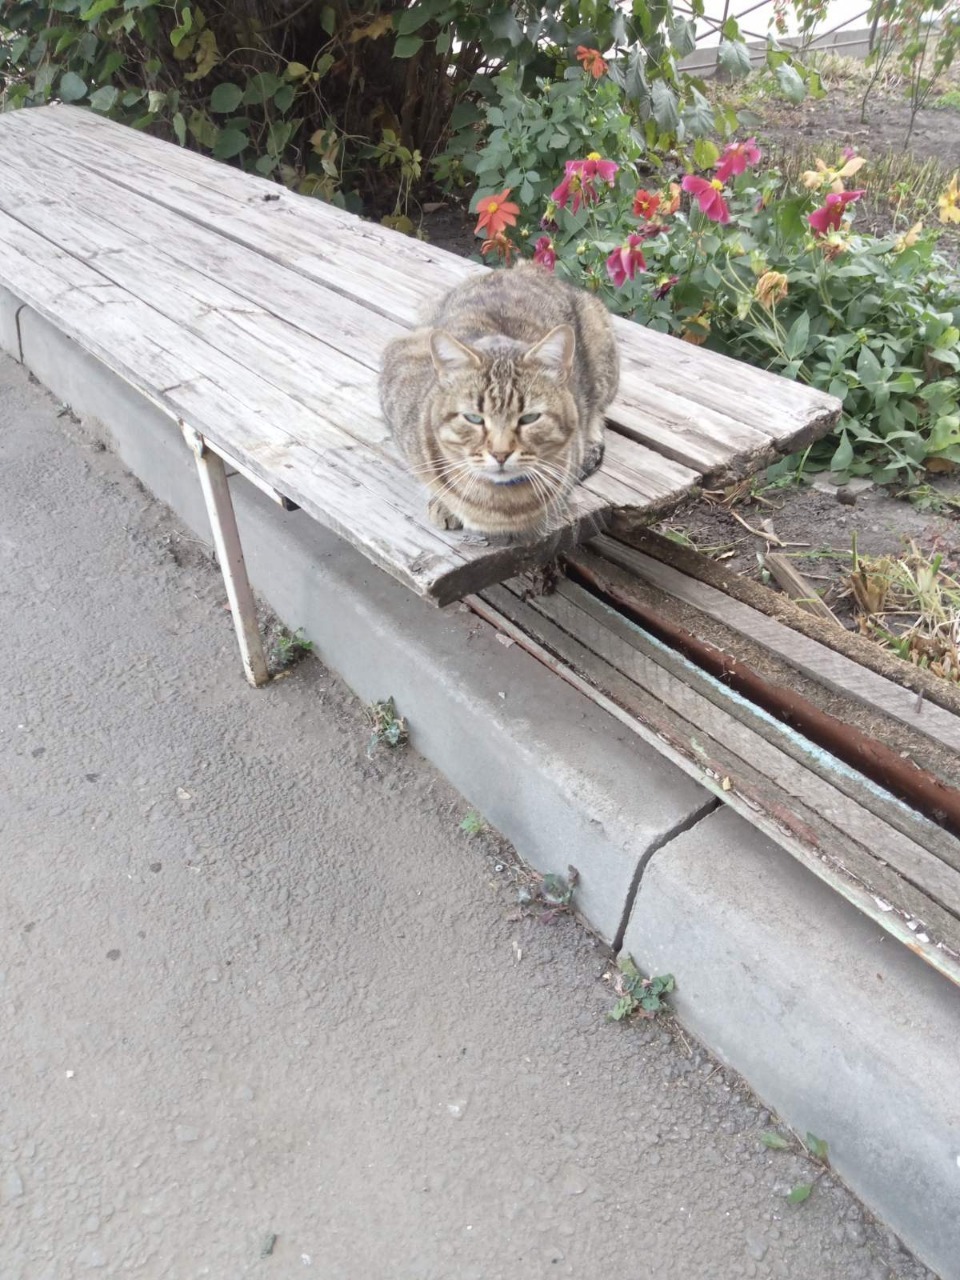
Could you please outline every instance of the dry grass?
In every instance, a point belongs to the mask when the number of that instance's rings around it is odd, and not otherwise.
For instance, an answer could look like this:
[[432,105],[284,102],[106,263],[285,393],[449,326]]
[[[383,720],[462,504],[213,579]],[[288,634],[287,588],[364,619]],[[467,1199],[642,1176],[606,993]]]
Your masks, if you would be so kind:
[[854,543],[852,570],[846,582],[855,605],[860,631],[914,664],[953,682],[960,683],[960,581],[943,570],[941,556],[925,557],[913,543],[905,555],[875,557],[859,556]]

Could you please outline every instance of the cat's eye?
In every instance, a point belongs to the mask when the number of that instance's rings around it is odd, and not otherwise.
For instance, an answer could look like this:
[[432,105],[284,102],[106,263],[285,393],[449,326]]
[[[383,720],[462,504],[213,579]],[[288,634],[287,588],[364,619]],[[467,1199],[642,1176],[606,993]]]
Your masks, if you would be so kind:
[[542,414],[539,412],[531,412],[521,415],[518,421],[520,425],[529,425],[541,418]]
[[482,425],[484,421],[483,416],[478,414],[464,413],[462,415],[465,420],[472,425]]

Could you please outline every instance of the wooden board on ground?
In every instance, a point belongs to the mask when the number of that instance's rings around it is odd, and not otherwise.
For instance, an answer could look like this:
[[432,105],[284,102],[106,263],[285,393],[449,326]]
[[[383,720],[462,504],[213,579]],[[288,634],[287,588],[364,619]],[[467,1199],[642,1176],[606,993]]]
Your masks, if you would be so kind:
[[729,688],[590,592],[568,581],[553,595],[523,600],[516,582],[492,588],[469,601],[470,606],[653,745],[939,970],[960,983],[960,841]]
[[482,545],[428,524],[424,497],[401,463],[379,415],[376,381],[383,345],[417,321],[427,303],[483,267],[75,107],[49,107],[0,115],[0,283],[102,361],[175,419],[196,431],[422,596],[443,604],[547,559],[606,526],[616,510],[637,522],[662,517],[704,482],[748,472],[828,431],[838,416],[838,402],[816,391],[618,320],[624,369],[622,391],[611,411],[607,463],[575,495],[568,525],[534,546]]

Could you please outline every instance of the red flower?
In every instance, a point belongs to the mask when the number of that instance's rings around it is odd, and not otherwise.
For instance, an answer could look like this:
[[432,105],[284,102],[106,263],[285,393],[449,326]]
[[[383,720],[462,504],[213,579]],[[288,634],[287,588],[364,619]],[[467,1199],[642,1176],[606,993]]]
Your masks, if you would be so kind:
[[860,199],[866,191],[862,190],[835,193],[831,192],[827,195],[824,205],[809,215],[808,222],[818,236],[823,236],[833,231],[838,231],[847,205]]
[[535,243],[533,260],[548,270],[553,271],[556,263],[556,254],[553,242],[548,236],[541,236]]
[[503,232],[507,226],[513,226],[520,211],[517,205],[507,200],[511,190],[507,187],[502,193],[485,197],[479,200],[477,208],[479,218],[474,234],[478,235],[485,229],[488,237],[494,237]]
[[654,290],[653,295],[654,299],[659,300],[664,299],[679,280],[678,276],[674,275],[666,279]]
[[481,255],[486,256],[490,251],[495,251],[499,260],[504,261],[509,267],[512,255],[516,252],[516,247],[503,230],[485,239],[481,247]]
[[608,65],[598,50],[580,46],[576,49],[576,57],[581,62],[583,69],[597,79],[601,78],[608,70]]
[[646,266],[641,247],[643,237],[636,234],[630,234],[626,243],[611,253],[607,260],[606,266],[609,277],[617,288],[622,287],[627,278],[633,280],[638,269],[645,272]]
[[633,214],[648,221],[654,218],[661,203],[661,196],[642,189],[636,192],[633,204]]
[[717,172],[715,177],[722,183],[727,182],[731,176],[742,174],[748,166],[756,165],[761,160],[761,152],[757,146],[755,138],[751,138],[742,143],[733,143],[727,146],[716,165]]
[[722,194],[722,184],[717,178],[711,181],[695,175],[688,175],[683,178],[681,185],[684,191],[689,192],[697,201],[702,211],[710,220],[725,224],[730,221],[730,213]]
[[550,199],[558,206],[565,209],[572,196],[574,215],[578,212],[581,205],[599,202],[600,196],[593,184],[598,179],[611,188],[614,184],[614,177],[619,167],[615,162],[602,159],[598,153],[593,152],[584,160],[566,161],[565,166],[565,176],[562,182],[551,194]]

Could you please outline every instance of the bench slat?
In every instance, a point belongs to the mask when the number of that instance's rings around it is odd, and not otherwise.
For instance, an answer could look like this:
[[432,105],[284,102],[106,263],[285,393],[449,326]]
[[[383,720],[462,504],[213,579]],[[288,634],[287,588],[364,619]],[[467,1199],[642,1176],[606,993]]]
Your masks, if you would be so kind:
[[[111,180],[147,195],[171,209],[195,219],[404,324],[412,324],[439,291],[485,268],[315,201],[304,202],[261,178],[254,185],[249,176],[140,133],[124,141],[129,162]],[[616,320],[624,369],[624,390],[610,412],[610,422],[626,434],[707,475],[747,474],[789,448],[800,447],[823,434],[837,418],[839,403],[823,393],[622,320]],[[116,170],[116,146],[110,124],[76,108],[66,109],[71,117],[81,116],[77,139],[56,134],[66,160]],[[736,419],[723,413],[720,405],[736,405]],[[155,177],[161,166],[166,180],[161,190]]]
[[[649,519],[674,507],[707,475],[761,464],[792,433],[820,433],[836,404],[809,390],[624,322],[619,324],[624,367],[623,391],[612,411],[606,465],[576,492],[569,531],[534,548],[476,545],[428,525],[424,493],[405,470],[379,414],[376,379],[384,344],[410,326],[440,291],[484,268],[251,176],[75,108],[53,107],[0,115],[0,281],[178,420],[183,420],[414,590],[442,604],[538,563],[581,534],[600,531],[615,507]],[[724,408],[737,403],[736,419]]]

